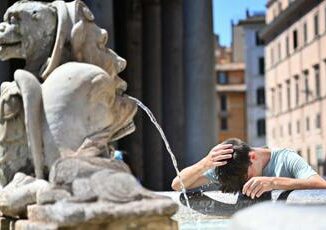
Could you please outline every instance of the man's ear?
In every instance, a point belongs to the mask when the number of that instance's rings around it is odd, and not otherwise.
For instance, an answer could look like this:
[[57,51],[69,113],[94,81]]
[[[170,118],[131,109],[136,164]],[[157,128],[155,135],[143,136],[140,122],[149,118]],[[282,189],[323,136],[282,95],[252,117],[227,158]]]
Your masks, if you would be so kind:
[[248,155],[249,155],[249,158],[251,162],[257,160],[257,156],[256,152],[252,151],[250,151]]

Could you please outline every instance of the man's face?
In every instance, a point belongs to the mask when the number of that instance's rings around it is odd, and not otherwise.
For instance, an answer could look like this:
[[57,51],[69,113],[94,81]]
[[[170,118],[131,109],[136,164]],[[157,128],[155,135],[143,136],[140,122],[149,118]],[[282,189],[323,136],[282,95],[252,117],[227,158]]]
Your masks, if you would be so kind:
[[262,175],[262,167],[260,163],[261,162],[257,160],[257,157],[255,152],[251,152],[249,153],[250,161],[251,162],[248,168],[247,174],[248,176],[247,180],[248,180],[253,177],[263,176]]

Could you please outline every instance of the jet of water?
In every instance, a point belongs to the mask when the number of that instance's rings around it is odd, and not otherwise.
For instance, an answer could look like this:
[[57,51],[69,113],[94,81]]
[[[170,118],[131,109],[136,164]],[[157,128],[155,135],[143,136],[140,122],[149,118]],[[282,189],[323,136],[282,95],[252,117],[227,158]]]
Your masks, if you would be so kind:
[[138,106],[145,111],[148,116],[159,132],[165,144],[165,146],[170,155],[173,165],[176,171],[178,177],[180,181],[182,192],[185,198],[186,202],[188,208],[190,208],[189,200],[186,194],[186,189],[182,180],[180,174],[175,156],[172,151],[168,141],[161,127],[158,123],[155,117],[147,106],[144,105],[141,101],[136,98],[129,96],[128,96],[131,100],[135,101]]

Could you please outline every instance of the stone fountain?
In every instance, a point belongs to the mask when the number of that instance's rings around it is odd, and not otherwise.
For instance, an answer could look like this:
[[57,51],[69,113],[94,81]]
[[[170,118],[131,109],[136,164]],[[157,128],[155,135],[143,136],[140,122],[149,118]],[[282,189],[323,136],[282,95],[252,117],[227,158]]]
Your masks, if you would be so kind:
[[126,61],[111,50],[106,47],[109,34],[94,23],[94,16],[84,3],[78,0],[72,2],[56,1],[49,3],[23,0],[16,3],[8,9],[0,26],[0,60],[16,58],[26,59],[25,69],[14,72],[14,82],[6,82],[1,85],[0,106],[0,183],[2,187],[0,193],[1,229],[8,227],[15,229],[177,229],[177,223],[170,218],[178,209],[178,205],[169,198],[154,193],[142,187],[130,172],[128,166],[121,161],[112,159],[113,142],[135,131],[133,120],[138,105],[124,94],[128,85],[118,75],[126,66]]

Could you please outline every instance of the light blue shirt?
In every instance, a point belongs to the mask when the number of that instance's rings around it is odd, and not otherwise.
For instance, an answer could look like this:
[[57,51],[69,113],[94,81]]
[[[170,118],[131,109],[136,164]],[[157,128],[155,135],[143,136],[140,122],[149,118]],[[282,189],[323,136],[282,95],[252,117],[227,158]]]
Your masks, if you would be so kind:
[[[305,179],[317,174],[306,161],[293,150],[285,148],[286,149],[275,149],[271,151],[271,157],[267,165],[263,168],[262,176],[273,177],[283,177],[296,178]],[[203,174],[211,182],[218,183],[217,176],[215,173],[215,169],[214,168],[207,171]]]

